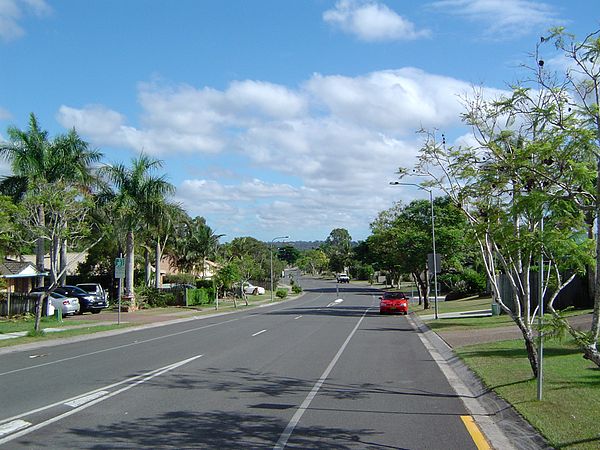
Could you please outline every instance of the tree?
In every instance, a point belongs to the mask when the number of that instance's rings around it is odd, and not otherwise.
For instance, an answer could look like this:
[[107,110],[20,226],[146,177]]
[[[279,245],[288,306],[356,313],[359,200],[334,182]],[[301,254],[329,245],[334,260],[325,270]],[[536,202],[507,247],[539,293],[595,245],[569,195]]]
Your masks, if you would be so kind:
[[351,257],[351,244],[352,240],[348,231],[342,228],[332,229],[330,234],[327,238],[323,246],[323,250],[327,255],[329,259],[330,269],[335,272],[344,272],[349,264]]
[[329,264],[329,260],[327,256],[323,250],[319,249],[310,249],[302,252],[297,262],[298,267],[305,272],[309,273],[312,275],[318,275],[327,270]]
[[292,245],[283,245],[278,248],[277,254],[277,258],[281,260],[286,262],[290,266],[294,265],[300,256],[300,251]]
[[154,175],[154,171],[162,167],[162,161],[150,157],[142,153],[138,157],[133,159],[130,169],[122,164],[109,165],[102,168],[102,172],[114,186],[113,199],[114,212],[119,218],[126,238],[125,249],[126,268],[125,287],[126,295],[131,298],[132,306],[135,309],[134,281],[135,233],[140,230],[144,218],[148,216],[149,212],[156,201],[174,192],[174,186],[167,181],[164,175]]
[[[571,131],[575,137],[587,132],[591,134],[592,148],[590,152],[595,163],[595,186],[589,192],[593,192],[593,200],[582,205],[587,206],[591,203],[592,208],[588,210],[589,237],[593,237],[592,226],[596,223],[596,236],[600,236],[600,67],[600,29],[588,34],[581,42],[577,42],[574,36],[565,33],[563,28],[552,29],[549,36],[542,38],[541,44],[549,42],[554,44],[570,64],[565,74],[561,77],[544,69],[544,60],[536,54],[538,62],[537,67],[537,83],[541,88],[553,93],[559,105],[566,104],[569,121],[556,125],[567,131]],[[600,239],[596,238],[596,252],[595,269],[591,278],[594,279],[594,300],[593,317],[590,332],[583,334],[571,327],[566,321],[561,321],[583,349],[584,356],[600,367],[600,352],[597,347],[600,336],[600,257]],[[555,318],[560,319],[558,312],[550,304],[550,309]],[[573,115],[577,120],[573,121]]]
[[8,196],[0,195],[0,258],[2,258],[8,253],[12,253],[18,248],[18,244],[14,238],[19,232],[15,219],[19,207],[13,203],[12,199]]
[[[388,270],[392,275],[392,280],[397,280],[402,273],[411,274],[418,287],[420,302],[423,301],[425,310],[429,308],[430,277],[432,268],[427,267],[428,254],[432,252],[433,245],[432,240],[431,206],[428,200],[415,200],[408,205],[396,204],[391,208],[380,213],[371,226],[373,234],[367,239],[370,257],[381,268]],[[434,214],[435,218],[437,253],[441,255],[445,267],[461,267],[468,239],[464,238],[468,236],[466,222],[459,211],[455,208],[447,197],[439,197],[434,200]]]
[[[74,129],[50,141],[47,132],[41,128],[35,116],[32,112],[29,119],[29,128],[24,131],[14,127],[9,127],[7,131],[10,142],[0,144],[0,156],[10,162],[13,175],[4,178],[0,183],[0,191],[13,197],[16,201],[20,201],[26,193],[34,190],[40,185],[62,181],[83,191],[88,191],[93,179],[91,165],[101,159],[101,152],[89,149],[88,144],[79,137]],[[40,271],[44,272],[44,258],[45,250],[43,238],[38,238],[36,248],[36,265]],[[60,242],[62,257],[60,261],[61,267],[66,267],[66,242]],[[38,217],[37,221],[41,224],[46,216],[40,204],[35,213]],[[40,277],[39,284],[44,281]]]
[[[469,222],[479,246],[495,300],[521,330],[533,374],[537,377],[538,369],[537,351],[533,330],[534,319],[539,309],[533,305],[532,276],[538,269],[539,255],[543,254],[549,269],[543,280],[543,291],[549,296],[549,305],[589,259],[589,241],[578,238],[585,229],[585,218],[576,203],[586,203],[587,193],[593,178],[588,155],[589,140],[585,133],[571,133],[553,123],[573,120],[564,102],[556,102],[555,92],[533,91],[517,85],[510,96],[488,101],[478,93],[465,101],[466,111],[462,119],[472,127],[478,145],[471,147],[446,147],[445,139],[438,140],[435,133],[428,132],[415,171],[430,178],[429,186],[436,186],[446,192],[453,203],[462,210]],[[509,281],[512,293],[509,298],[502,298],[498,275],[500,270]]]
[[[50,250],[50,280],[49,291],[57,285],[69,266],[62,267],[59,263],[60,243],[66,240],[76,243],[84,240],[89,234],[90,228],[86,218],[91,205],[89,198],[81,196],[80,192],[75,188],[63,182],[56,182],[37,186],[36,190],[26,193],[23,199],[21,212],[16,219],[33,239],[42,239],[47,243]],[[39,330],[41,311],[40,304],[44,301],[45,294],[38,298],[36,310],[35,330]],[[45,213],[42,219],[37,213],[41,205]],[[95,244],[95,242],[82,249],[82,254]]]
[[219,240],[222,235],[217,235],[211,227],[207,225],[206,220],[202,217],[198,216],[193,219],[187,219],[178,221],[175,226],[174,235],[174,242],[172,247],[168,253],[171,260],[178,268],[181,271],[189,273],[199,273],[204,278],[205,263],[207,259],[215,256],[219,245]]

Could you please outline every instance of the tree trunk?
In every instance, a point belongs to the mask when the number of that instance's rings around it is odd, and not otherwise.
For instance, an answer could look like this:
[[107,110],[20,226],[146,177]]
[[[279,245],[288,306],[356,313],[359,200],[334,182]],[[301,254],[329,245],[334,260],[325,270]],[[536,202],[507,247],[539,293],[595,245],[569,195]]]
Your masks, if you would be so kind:
[[[414,273],[413,275],[416,280],[418,285],[420,298],[423,297],[423,309],[430,309],[429,294],[429,286],[427,282],[421,278],[420,274]],[[427,272],[424,272],[425,276],[427,276]]]
[[150,288],[151,284],[151,266],[150,251],[148,247],[144,246],[144,250],[145,272],[145,286]]
[[537,379],[539,366],[538,363],[538,356],[537,347],[535,343],[535,337],[534,337],[531,329],[524,324],[522,319],[514,320],[521,331],[524,339],[528,359],[533,373],[533,377]]
[[44,298],[46,298],[46,294],[44,294],[35,297],[37,298],[36,303],[35,313],[34,330],[37,332],[41,331],[40,330],[41,316]]
[[[38,237],[36,241],[36,266],[39,272],[41,273],[45,272],[44,262],[45,252],[45,241],[43,237]],[[38,209],[38,221],[42,227],[45,222],[44,210],[41,205]],[[40,275],[37,279],[36,283],[38,288],[39,287],[44,285],[44,276]]]
[[161,270],[161,250],[160,241],[157,237],[155,248],[155,288],[160,289],[162,285]]
[[67,252],[68,248],[67,239],[62,239],[60,246],[59,270],[60,276],[58,282],[58,284],[62,286],[66,284],[66,278],[67,274],[66,268],[68,264],[68,259]]
[[134,234],[132,230],[128,230],[126,237],[126,268],[125,289],[125,293],[130,299],[130,310],[136,310],[134,287],[134,261],[135,257],[134,248]]

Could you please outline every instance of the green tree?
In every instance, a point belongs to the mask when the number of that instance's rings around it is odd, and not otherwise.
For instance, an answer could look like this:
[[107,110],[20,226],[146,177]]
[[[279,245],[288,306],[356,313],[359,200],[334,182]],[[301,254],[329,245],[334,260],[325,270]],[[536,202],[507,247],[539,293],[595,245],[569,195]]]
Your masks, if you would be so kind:
[[204,277],[205,260],[215,257],[219,247],[219,239],[224,235],[219,235],[214,232],[203,217],[199,216],[193,219],[181,220],[176,224],[174,242],[168,253],[170,259],[181,271],[189,273],[197,273]]
[[329,265],[329,260],[327,256],[323,250],[319,249],[310,249],[302,252],[297,262],[298,267],[305,272],[309,273],[312,275],[319,275],[325,271],[326,271]]
[[157,199],[162,199],[175,191],[174,186],[167,181],[165,175],[155,175],[154,171],[162,167],[162,162],[141,153],[137,158],[133,159],[130,168],[122,164],[109,165],[102,168],[102,172],[114,187],[113,198],[113,210],[126,237],[125,248],[126,269],[125,286],[125,292],[132,300],[132,307],[135,308],[134,283],[135,240],[134,236],[142,227],[144,220],[148,215]]
[[336,228],[331,231],[324,244],[323,248],[329,259],[330,269],[335,272],[344,272],[350,264],[351,258],[351,246],[352,240],[348,230],[341,228]]
[[286,262],[288,265],[293,266],[296,262],[300,256],[300,251],[292,245],[283,245],[278,248],[277,254],[277,258],[281,260]]
[[[432,181],[427,185],[434,185],[446,192],[453,203],[461,209],[468,220],[478,243],[495,300],[521,330],[533,374],[538,375],[537,347],[534,338],[533,323],[539,309],[533,306],[532,278],[538,269],[539,255],[543,254],[550,270],[543,280],[543,288],[551,305],[558,294],[590,260],[590,240],[579,238],[586,231],[585,216],[577,204],[586,204],[594,181],[594,167],[589,157],[590,142],[588,133],[574,133],[566,123],[576,120],[564,100],[557,100],[556,92],[536,91],[517,85],[510,96],[488,101],[477,95],[467,100],[463,120],[473,128],[479,145],[472,147],[446,147],[444,140],[438,141],[434,133],[428,133],[416,169],[417,173],[429,176]],[[500,271],[505,275],[513,289],[510,298],[502,298],[497,276]]]
[[[9,138],[9,142],[0,144],[0,156],[11,163],[12,175],[4,178],[0,183],[0,191],[11,196],[16,200],[21,200],[26,193],[34,191],[40,186],[61,181],[76,187],[84,192],[89,192],[90,187],[94,180],[92,173],[92,165],[101,159],[102,154],[96,150],[89,149],[88,144],[79,137],[74,129],[65,134],[57,136],[50,142],[47,131],[41,128],[35,116],[32,112],[29,118],[29,126],[27,130],[21,130],[15,127],[9,127],[7,131]],[[43,272],[44,268],[45,241],[41,237],[37,240],[36,249],[36,264],[39,270]],[[66,267],[66,242],[60,242],[60,258],[59,264],[62,268]],[[38,223],[43,223],[46,214],[40,204],[35,213],[38,217]],[[40,277],[39,284],[44,281]]]
[[[537,49],[537,86],[553,95],[555,109],[560,112],[566,112],[567,121],[563,121],[563,116],[559,115],[554,122],[556,127],[569,132],[576,142],[583,133],[589,133],[592,146],[590,153],[595,167],[595,184],[591,190],[592,200],[587,199],[579,203],[587,214],[588,234],[590,240],[594,238],[593,227],[596,222],[596,236],[600,236],[600,69],[600,29],[590,33],[581,41],[577,41],[574,36],[569,34],[562,28],[555,28],[547,37],[543,37]],[[600,367],[600,352],[597,347],[600,336],[600,260],[600,239],[596,239],[595,266],[588,265],[588,279],[592,280],[594,303],[592,324],[589,333],[582,333],[570,326],[568,322],[562,319],[553,306],[549,305],[550,310],[581,346],[585,357]],[[540,55],[540,47],[546,43],[553,43],[556,49],[560,50],[569,63],[567,71],[560,75],[544,69],[544,61]],[[568,161],[554,160],[556,166]]]

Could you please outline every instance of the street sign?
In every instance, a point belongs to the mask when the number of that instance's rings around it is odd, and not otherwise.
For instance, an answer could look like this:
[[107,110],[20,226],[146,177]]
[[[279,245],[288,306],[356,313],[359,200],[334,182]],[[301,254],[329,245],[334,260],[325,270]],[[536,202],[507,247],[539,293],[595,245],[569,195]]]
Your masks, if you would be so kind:
[[115,278],[119,278],[120,279],[125,278],[125,258],[116,258],[115,261]]
[[[434,262],[433,253],[429,253],[427,261],[430,274],[431,273],[433,273],[434,269]],[[435,264],[436,273],[441,273],[441,257],[439,253],[436,253]]]

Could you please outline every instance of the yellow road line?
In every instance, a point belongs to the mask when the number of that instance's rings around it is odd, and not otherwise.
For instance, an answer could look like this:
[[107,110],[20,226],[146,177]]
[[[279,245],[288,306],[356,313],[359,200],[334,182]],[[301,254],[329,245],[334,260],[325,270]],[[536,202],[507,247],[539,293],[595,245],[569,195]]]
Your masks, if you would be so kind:
[[467,430],[471,436],[475,444],[479,450],[492,450],[489,444],[481,432],[479,428],[475,422],[472,416],[461,416],[461,420],[462,420]]

